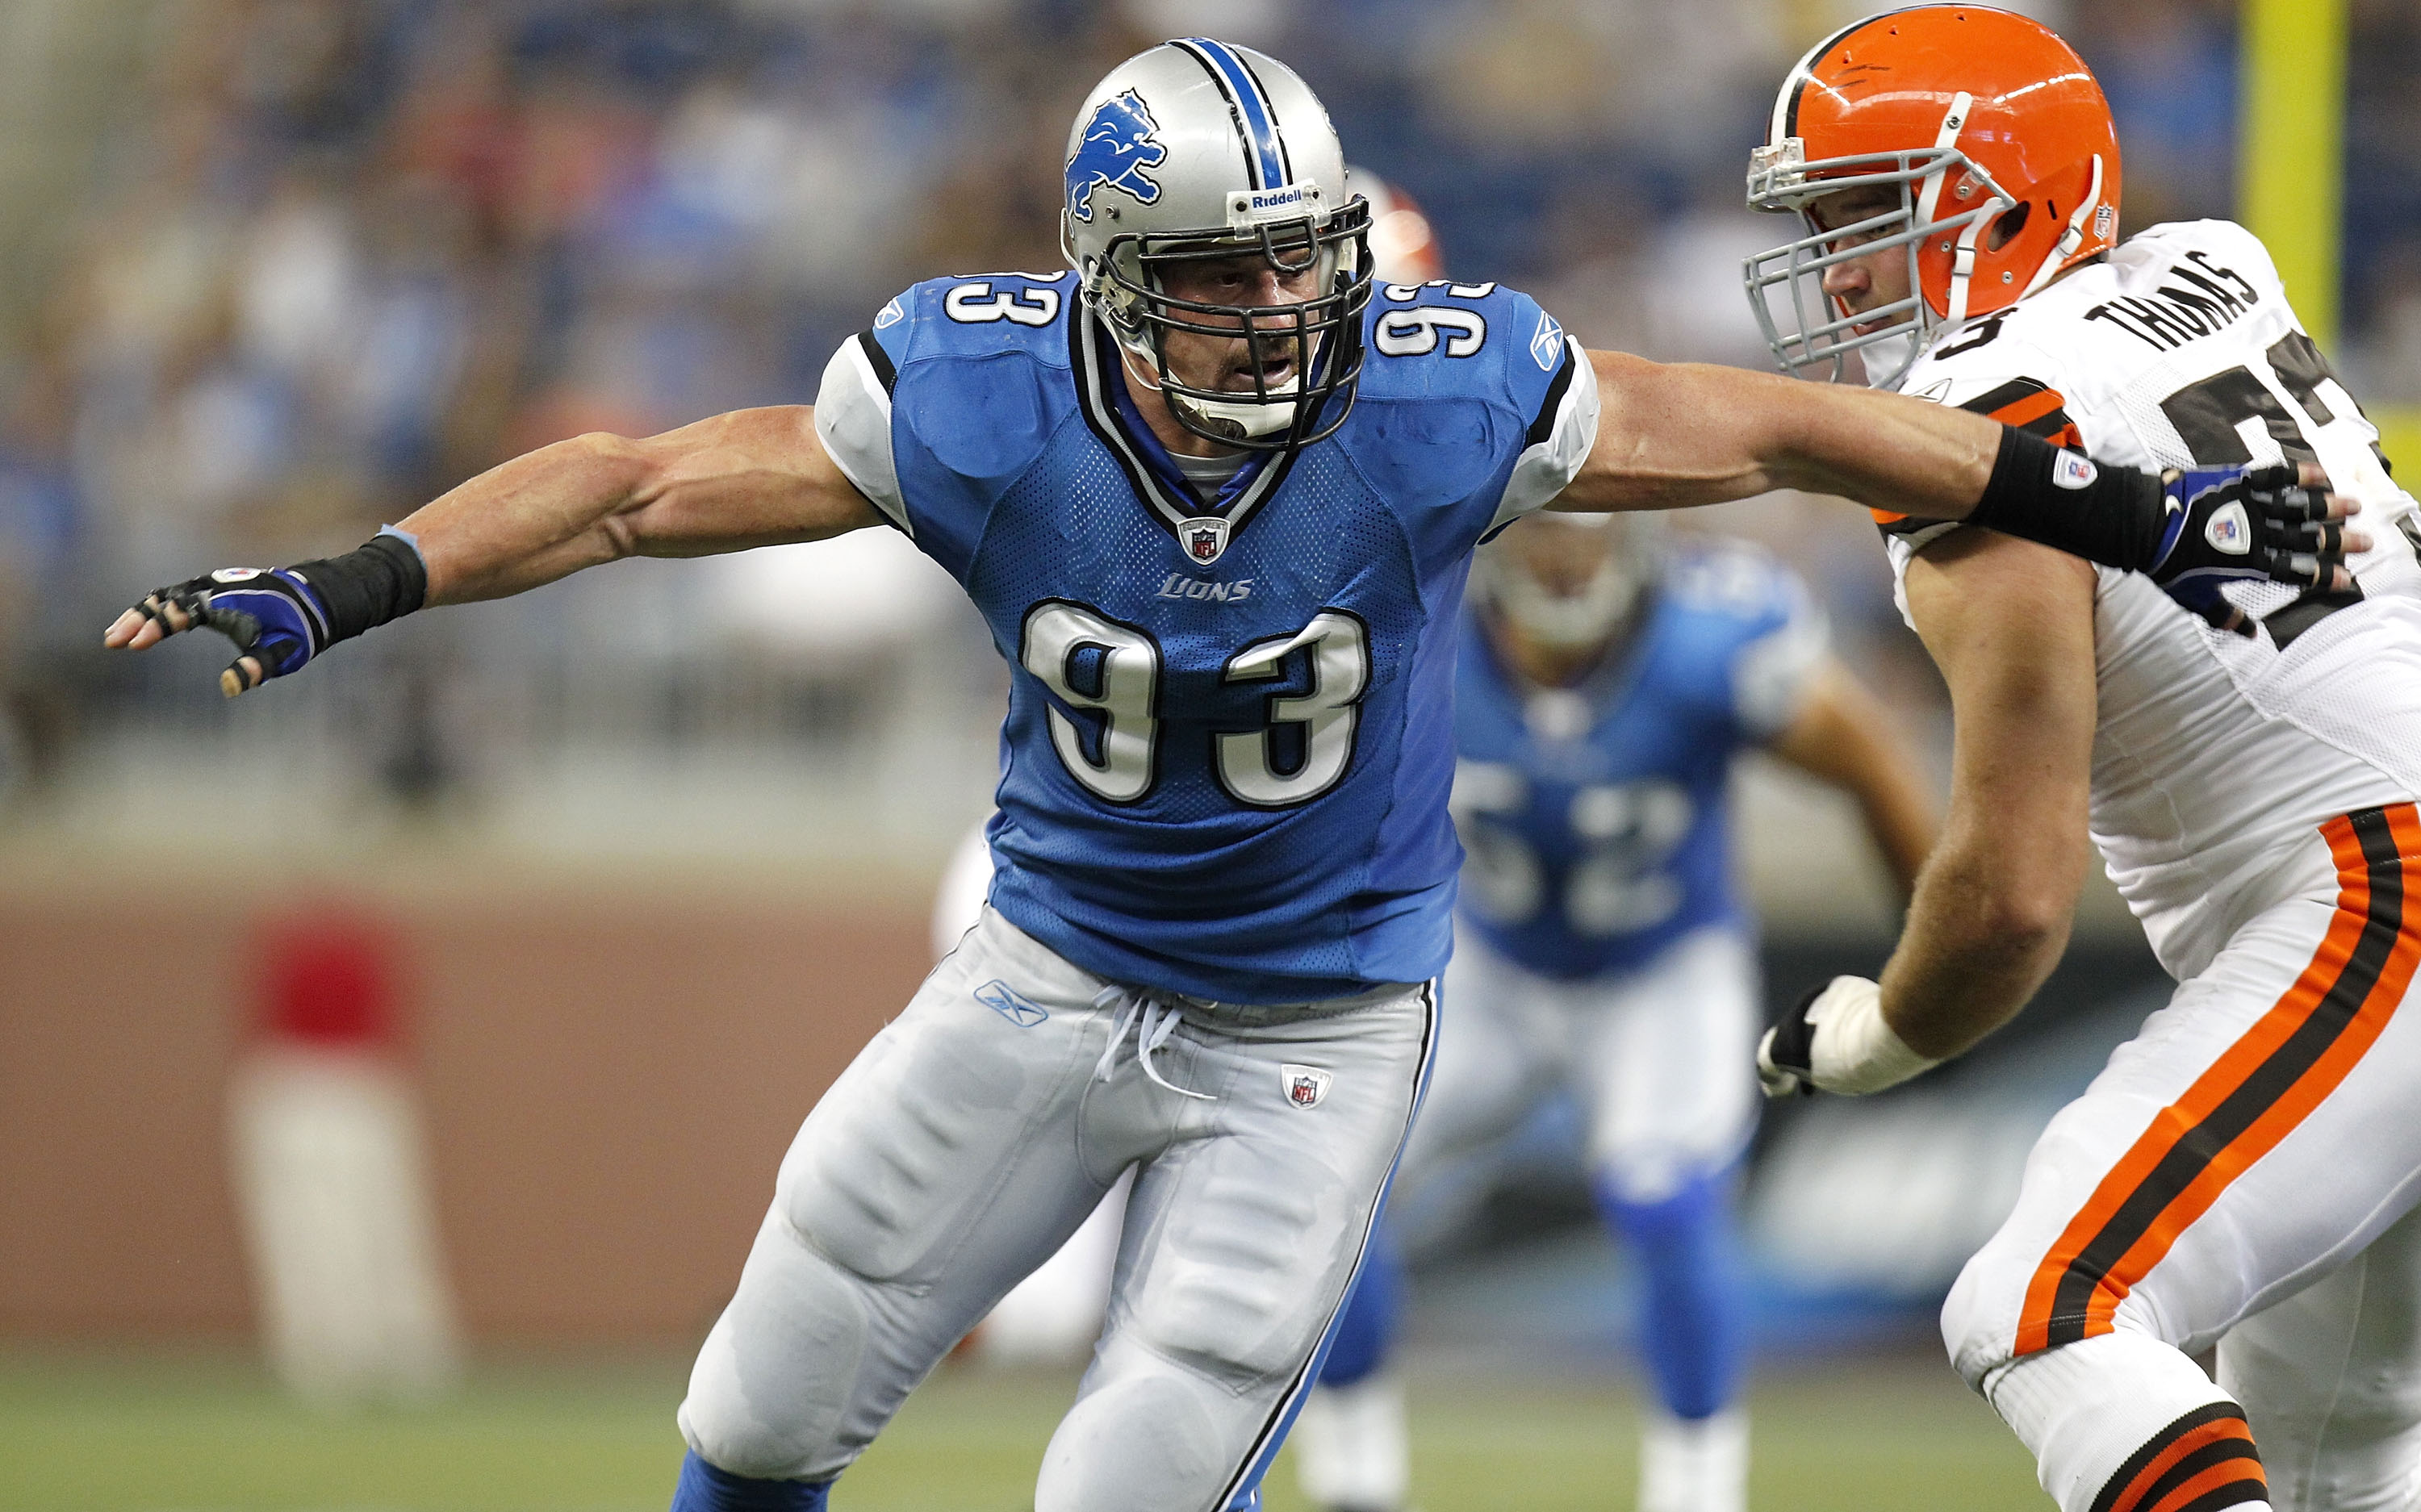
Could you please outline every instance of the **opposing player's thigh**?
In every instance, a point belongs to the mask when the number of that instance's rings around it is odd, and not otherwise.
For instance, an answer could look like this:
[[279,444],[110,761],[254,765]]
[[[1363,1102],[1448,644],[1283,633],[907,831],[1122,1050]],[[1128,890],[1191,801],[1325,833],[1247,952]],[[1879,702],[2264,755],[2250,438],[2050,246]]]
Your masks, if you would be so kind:
[[2328,1276],[2237,1324],[2220,1343],[2218,1380],[2243,1408],[2258,1442],[2276,1512],[2408,1512],[2421,1485],[2421,1209],[2401,1217],[2359,1255]]
[[774,1212],[833,1261],[867,1280],[929,1286],[940,1278],[962,1245],[1019,1218],[993,1212],[1015,1192],[1040,1229],[1061,1229],[1055,1208],[1073,1204],[1072,1228],[1117,1173],[1080,1173],[1074,1123],[1090,1059],[1099,1052],[1102,1026],[1088,999],[1094,983],[989,912],[962,946],[928,978],[906,1010],[870,1043],[810,1114],[781,1165]]
[[1656,1201],[1694,1177],[1721,1169],[1740,1155],[1755,1127],[1757,1100],[1751,1071],[1758,1019],[1757,965],[1747,939],[1732,929],[1707,929],[1678,940],[1640,969],[1572,993],[1586,1028],[1577,1037],[1583,1052],[1572,1072],[1589,1101],[1591,1161],[1629,1200]]
[[2421,1005],[2406,1003],[2421,956],[2421,870],[2382,829],[2351,858],[2337,896],[2288,900],[2260,914],[2116,1052],[2085,1095],[2054,1117],[2029,1158],[2015,1211],[1962,1273],[1943,1316],[1946,1341],[1971,1382],[2002,1361],[2128,1326],[2194,1352],[2241,1318],[2309,1284],[2364,1248],[2413,1204],[2421,1177],[2421,1124],[2409,1112],[2421,1062]]

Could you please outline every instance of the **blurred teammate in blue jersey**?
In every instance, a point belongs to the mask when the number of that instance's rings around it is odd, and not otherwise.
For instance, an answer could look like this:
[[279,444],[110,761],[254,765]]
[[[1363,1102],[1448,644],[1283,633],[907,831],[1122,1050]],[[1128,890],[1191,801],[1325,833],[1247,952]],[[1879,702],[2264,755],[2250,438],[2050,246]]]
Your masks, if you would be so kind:
[[[343,556],[273,569],[226,569],[154,591],[104,632],[107,645],[140,650],[199,624],[236,641],[231,694],[298,671],[326,647],[423,605],[506,596],[628,554],[695,555],[885,526],[902,531],[963,585],[1011,669],[990,899],[979,923],[814,1107],[789,1153],[732,1301],[704,1344],[678,1420],[690,1448],[674,1500],[679,1512],[812,1512],[924,1375],[1010,1286],[1060,1246],[1124,1171],[1135,1172],[1106,1331],[1040,1468],[1037,1512],[1210,1512],[1252,1503],[1359,1263],[1425,1079],[1460,855],[1448,817],[1457,613],[1475,543],[1530,511],[1668,508],[1806,486],[1898,512],[2011,529],[2193,590],[2198,568],[2334,582],[2332,504],[2318,491],[2226,470],[2170,481],[2091,465],[1978,415],[1901,397],[1583,351],[1528,297],[1490,284],[1380,285],[1370,273],[1367,202],[1344,191],[1342,149],[1317,97],[1276,59],[1202,38],[1158,45],[1113,70],[1080,108],[1067,145],[1063,272],[938,278],[899,294],[829,364],[816,404],[735,412],[645,440],[588,435],[502,463]],[[239,867],[178,857],[194,881],[236,885]],[[2202,529],[2224,509],[2237,528],[2217,558]]]
[[[1760,1017],[1751,921],[1735,890],[1726,797],[1736,756],[1759,748],[1850,794],[1904,900],[1934,837],[1933,808],[1881,708],[1829,652],[1822,617],[1792,575],[1751,547],[1671,537],[1642,517],[1541,515],[1514,525],[1475,562],[1457,681],[1455,818],[1467,854],[1432,1082],[1396,1182],[1398,1194],[1414,1190],[1445,1159],[1507,1133],[1553,1092],[1569,1091],[1585,1110],[1590,1184],[1606,1223],[1633,1254],[1646,1279],[1641,1340],[1656,1393],[1642,1442],[1640,1512],[1742,1512],[1745,1497],[1746,1422],[1739,1403],[1744,1301],[1731,1239],[1731,1182],[1758,1103],[1751,1065]],[[1321,1383],[1294,1431],[1305,1492],[1335,1512],[1398,1512],[1409,1486],[1402,1391],[1385,1365],[1398,1305],[1392,1247],[1382,1241],[1340,1319]]]

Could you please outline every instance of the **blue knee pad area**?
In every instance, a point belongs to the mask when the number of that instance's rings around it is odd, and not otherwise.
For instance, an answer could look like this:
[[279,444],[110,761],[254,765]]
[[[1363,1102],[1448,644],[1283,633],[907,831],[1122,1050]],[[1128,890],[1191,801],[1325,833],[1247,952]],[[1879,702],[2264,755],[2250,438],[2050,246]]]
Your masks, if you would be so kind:
[[1320,1383],[1328,1387],[1349,1387],[1367,1378],[1383,1366],[1399,1326],[1404,1285],[1402,1265],[1383,1223],[1376,1234],[1352,1290],[1333,1325]]
[[1598,1205],[1606,1221],[1635,1255],[1647,1280],[1640,1336],[1649,1373],[1664,1407],[1682,1419],[1707,1418],[1729,1405],[1738,1394],[1746,1358],[1749,1302],[1732,1216],[1733,1174],[1729,1169],[1696,1177],[1669,1198],[1644,1204],[1620,1200],[1602,1177],[1595,1184]]
[[825,1512],[831,1483],[752,1478],[735,1475],[712,1466],[692,1452],[685,1457],[671,1504],[671,1512]]

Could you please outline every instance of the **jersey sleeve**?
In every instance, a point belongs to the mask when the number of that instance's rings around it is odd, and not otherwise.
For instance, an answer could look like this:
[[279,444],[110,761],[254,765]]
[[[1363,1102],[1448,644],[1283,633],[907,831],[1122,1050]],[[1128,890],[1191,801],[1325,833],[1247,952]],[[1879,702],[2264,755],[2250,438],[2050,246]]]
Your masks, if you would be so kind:
[[915,533],[901,492],[894,449],[892,396],[897,380],[896,363],[872,330],[845,340],[826,366],[816,400],[815,422],[819,437],[838,469],[890,523],[914,538]]
[[1823,612],[1798,579],[1776,566],[1768,566],[1769,582],[1759,631],[1741,645],[1732,661],[1731,697],[1733,718],[1744,740],[1764,745],[1780,736],[1803,710],[1830,652],[1829,624]]
[[1530,416],[1523,445],[1483,538],[1556,498],[1576,476],[1593,446],[1600,418],[1600,395],[1594,368],[1582,346],[1526,294],[1511,296],[1515,335],[1524,337],[1523,345],[1505,358],[1516,411]]
[[[2057,366],[2026,343],[2000,338],[2000,320],[1990,319],[1931,357],[1907,388],[1911,395],[1973,412],[2062,447],[2084,449],[2085,441],[2059,383]],[[1894,568],[1903,566],[1906,555],[1958,528],[1958,523],[1870,510],[1878,526],[1895,545]]]
[[826,366],[817,401],[816,430],[835,462],[882,516],[963,585],[997,495],[1037,457],[1051,429],[1044,371],[1067,344],[1060,281],[1019,273],[920,283],[885,304],[867,330],[843,343]]

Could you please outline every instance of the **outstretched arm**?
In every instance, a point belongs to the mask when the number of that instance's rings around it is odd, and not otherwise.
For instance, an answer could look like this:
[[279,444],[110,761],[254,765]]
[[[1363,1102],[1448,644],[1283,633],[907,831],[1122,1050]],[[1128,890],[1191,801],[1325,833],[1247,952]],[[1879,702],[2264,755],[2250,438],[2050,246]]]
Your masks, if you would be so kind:
[[420,606],[508,597],[601,563],[631,555],[691,556],[821,538],[877,522],[877,513],[835,464],[816,432],[812,408],[798,406],[738,411],[641,440],[592,433],[539,448],[483,473],[413,513],[400,525],[417,552],[388,538],[344,557],[266,572],[234,569],[153,593],[109,627],[106,647],[140,650],[203,622],[227,632],[244,651],[221,679],[230,697],[299,667],[327,645]]
[[1891,512],[1942,520],[1963,519],[1983,496],[2000,449],[2002,426],[1977,414],[1877,391],[1709,365],[1655,363],[1619,352],[1591,351],[1599,385],[1600,417],[1596,442],[1579,475],[1552,508],[1597,511],[1672,508],[1728,501],[1785,488],[1836,494]]
[[399,527],[416,537],[429,572],[427,602],[433,605],[509,596],[601,563],[628,556],[695,556],[822,538],[878,522],[878,516],[833,462],[816,433],[811,407],[791,406],[736,411],[645,439],[588,434],[526,453],[466,482],[410,515]]
[[1604,511],[1679,507],[1742,498],[1782,487],[1835,494],[1898,515],[1975,523],[2151,577],[2175,598],[2222,629],[2251,635],[2252,626],[2218,591],[2226,580],[2274,580],[2304,586],[2351,585],[2341,556],[2368,543],[2339,525],[2349,507],[2324,491],[2325,476],[2317,467],[2217,468],[2151,475],[2122,467],[2101,468],[1983,416],[1897,395],[1704,365],[1661,365],[1619,353],[1591,352],[1601,413],[1591,451],[1553,508]]

